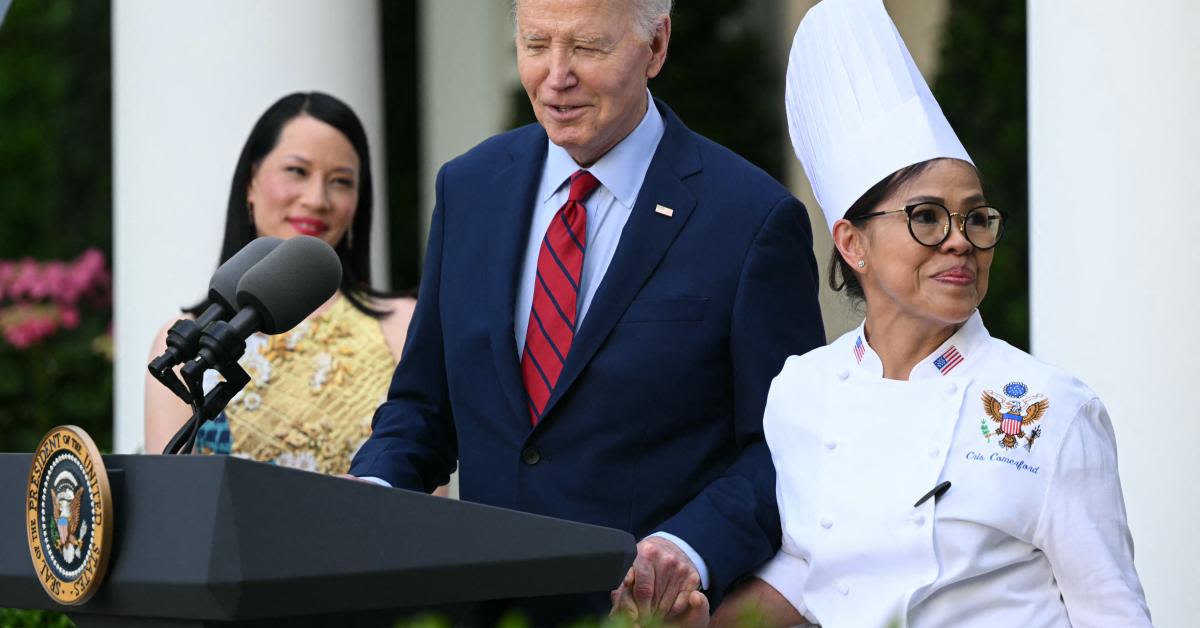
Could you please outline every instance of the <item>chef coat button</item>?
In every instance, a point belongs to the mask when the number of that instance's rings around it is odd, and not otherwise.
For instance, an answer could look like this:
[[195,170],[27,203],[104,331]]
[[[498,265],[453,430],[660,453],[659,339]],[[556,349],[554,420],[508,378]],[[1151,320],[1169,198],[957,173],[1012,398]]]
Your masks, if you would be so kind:
[[917,514],[913,519],[913,523],[918,526],[923,526],[926,520],[925,514]]
[[833,525],[833,521],[828,518],[824,518],[820,520],[820,525],[825,529],[830,529]]
[[940,449],[935,446],[929,448],[928,453],[930,458],[937,458],[940,453]]
[[848,379],[849,375],[849,371],[845,369],[839,369],[836,374],[839,379],[844,380]]
[[833,439],[829,439],[824,442],[824,446],[829,450],[834,450],[837,446],[837,442]]
[[947,384],[945,390],[947,395],[952,395],[956,393],[958,388],[957,384],[952,382]]
[[524,463],[528,465],[537,465],[540,461],[540,453],[536,447],[530,446],[524,449],[521,453],[521,458]]
[[845,596],[849,594],[849,586],[846,582],[842,581],[838,581],[835,585],[836,590],[841,594]]

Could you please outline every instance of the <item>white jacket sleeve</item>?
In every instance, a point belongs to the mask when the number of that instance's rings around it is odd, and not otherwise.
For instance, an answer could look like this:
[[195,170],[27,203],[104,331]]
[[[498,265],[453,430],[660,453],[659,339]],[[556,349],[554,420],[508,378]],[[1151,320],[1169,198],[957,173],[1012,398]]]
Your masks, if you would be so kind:
[[1041,514],[1034,536],[1034,544],[1043,550],[1049,561],[1074,628],[1118,626],[1130,627],[1151,626],[1149,613],[1133,561],[1133,548],[1119,479],[1114,433],[1106,410],[1099,399],[1094,398],[1081,406],[1064,436],[1053,475],[1047,487]]
[[789,553],[785,549],[781,549],[775,556],[761,567],[755,575],[775,589],[803,616],[810,622],[814,621],[809,614],[803,595],[804,584],[807,579],[808,569],[808,563],[804,559]]

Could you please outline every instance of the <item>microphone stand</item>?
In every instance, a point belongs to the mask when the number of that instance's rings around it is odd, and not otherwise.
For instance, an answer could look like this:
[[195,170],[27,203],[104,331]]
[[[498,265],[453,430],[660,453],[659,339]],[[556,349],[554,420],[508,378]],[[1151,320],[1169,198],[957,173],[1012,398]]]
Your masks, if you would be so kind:
[[189,319],[180,319],[168,330],[166,338],[167,351],[150,362],[147,369],[155,378],[178,397],[191,405],[193,397],[189,391],[175,374],[172,368],[182,361],[179,355],[187,355],[195,352],[202,334],[202,327],[197,321]]
[[[215,418],[228,404],[250,381],[250,375],[237,363],[236,358],[218,366],[216,370],[225,378],[204,396],[195,393],[191,398],[192,416],[176,434],[162,453],[168,455],[191,453],[200,428],[203,424]],[[197,386],[194,390],[202,392],[202,386]]]
[[[174,436],[163,452],[167,455],[191,453],[200,428],[204,423],[215,418],[250,381],[250,375],[236,362],[245,352],[245,344],[237,328],[223,321],[216,321],[205,328],[200,340],[201,347],[200,356],[184,365],[181,371],[186,387],[184,397],[193,408],[193,415]],[[205,395],[203,391],[203,374],[209,367],[214,368],[224,379]],[[168,371],[177,385],[184,386]]]

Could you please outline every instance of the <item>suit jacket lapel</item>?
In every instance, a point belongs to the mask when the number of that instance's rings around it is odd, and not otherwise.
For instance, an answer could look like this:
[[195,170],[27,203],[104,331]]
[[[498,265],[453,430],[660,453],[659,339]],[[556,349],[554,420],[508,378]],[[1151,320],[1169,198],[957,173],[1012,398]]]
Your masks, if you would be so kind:
[[527,423],[529,415],[527,396],[521,379],[519,358],[515,341],[514,320],[515,301],[523,256],[528,237],[535,199],[546,151],[547,138],[540,126],[533,126],[528,133],[515,139],[510,149],[512,162],[498,172],[491,183],[490,196],[497,204],[490,213],[487,261],[488,311],[490,318],[490,336],[491,352],[500,383],[516,416]]
[[[665,130],[630,216],[623,230],[618,247],[570,349],[562,372],[544,412],[540,426],[553,419],[552,410],[595,354],[654,270],[692,213],[697,201],[682,181],[702,168],[698,149],[690,132],[662,102],[655,100],[664,119]],[[675,210],[670,218],[655,211],[658,204]]]

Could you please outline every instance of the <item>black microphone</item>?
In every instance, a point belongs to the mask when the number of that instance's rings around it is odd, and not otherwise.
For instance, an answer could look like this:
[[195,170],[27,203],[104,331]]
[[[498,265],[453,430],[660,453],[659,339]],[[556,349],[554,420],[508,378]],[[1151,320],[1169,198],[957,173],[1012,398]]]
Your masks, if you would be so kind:
[[[180,371],[186,385],[187,397],[193,405],[193,415],[176,434],[165,450],[165,454],[186,453],[191,451],[200,428],[205,422],[218,415],[232,399],[250,380],[249,374],[236,363],[245,350],[245,339],[257,331],[276,334],[290,330],[335,294],[342,277],[341,263],[333,249],[322,240],[308,236],[298,236],[282,242],[241,276],[236,291],[237,312],[228,321],[218,320],[203,328],[196,358],[186,363]],[[216,369],[224,379],[206,394],[203,390],[203,373],[210,368]]]
[[286,332],[301,322],[318,307],[334,295],[341,281],[342,269],[338,256],[328,244],[318,238],[307,236],[298,236],[282,242],[242,276],[236,291],[238,310],[228,321],[216,321],[206,327],[201,336],[197,357],[181,369],[186,381],[199,383],[205,370],[236,361],[244,351],[246,338],[258,331],[270,334]]
[[255,239],[241,249],[218,268],[211,277],[208,298],[211,303],[196,320],[180,319],[168,331],[166,340],[167,348],[164,353],[152,360],[148,367],[156,377],[178,364],[194,357],[199,348],[201,333],[206,326],[218,320],[225,320],[237,311],[236,302],[237,287],[244,274],[278,246],[284,240],[269,236]]

